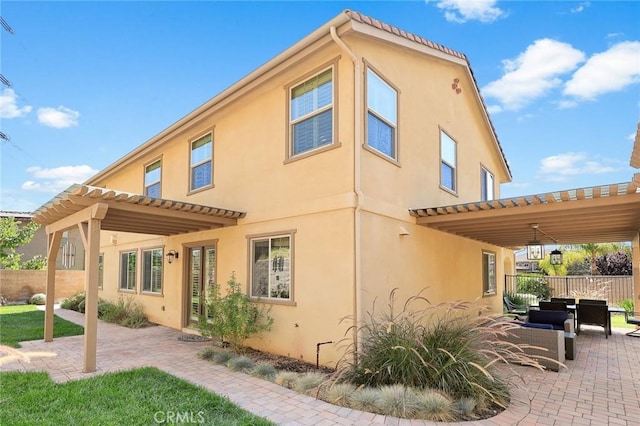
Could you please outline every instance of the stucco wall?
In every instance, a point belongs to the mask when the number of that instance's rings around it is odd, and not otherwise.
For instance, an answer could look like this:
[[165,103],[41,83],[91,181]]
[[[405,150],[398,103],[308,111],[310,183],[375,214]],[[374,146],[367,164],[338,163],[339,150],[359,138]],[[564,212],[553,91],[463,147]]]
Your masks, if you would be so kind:
[[[25,270],[0,270],[0,294],[8,299],[8,301],[18,301],[23,302],[28,300],[33,294],[42,293],[46,293],[46,270],[41,271]],[[56,270],[56,277],[55,300],[59,301],[84,291],[84,285],[85,275],[84,271],[64,270]]]
[[[294,304],[270,304],[274,330],[248,342],[250,346],[314,362],[317,342],[343,340],[357,313],[362,320],[377,298],[383,304],[394,287],[400,287],[399,301],[429,286],[426,296],[434,303],[464,299],[490,305],[495,312],[501,309],[501,278],[510,263],[511,252],[416,225],[407,209],[480,200],[480,166],[495,174],[496,183],[508,179],[483,117],[466,69],[407,49],[390,49],[385,43],[372,43],[345,33],[344,40],[399,91],[398,134],[398,162],[390,162],[362,147],[362,140],[354,140],[356,113],[362,113],[364,132],[366,110],[355,112],[354,67],[351,59],[328,38],[270,71],[252,85],[240,98],[189,122],[179,129],[165,133],[151,149],[134,156],[115,173],[106,175],[90,184],[132,192],[142,193],[145,165],[162,158],[162,197],[247,212],[236,226],[172,237],[148,237],[105,231],[101,237],[104,260],[104,287],[99,296],[112,301],[123,295],[135,296],[142,304],[150,320],[173,328],[184,328],[188,288],[188,247],[198,243],[215,244],[217,250],[216,281],[224,284],[235,270],[238,282],[248,286],[248,235],[295,231],[294,276]],[[287,157],[289,88],[328,66],[334,67],[336,139],[331,149],[293,160]],[[163,294],[153,295],[140,293],[140,278],[135,293],[118,291],[119,255],[123,250],[157,247],[180,252],[180,259],[170,265],[165,261]],[[188,192],[190,142],[207,132],[213,133],[213,186],[193,193]],[[457,195],[440,189],[439,128],[446,130],[457,142]],[[496,252],[497,294],[484,298],[482,294],[482,249]],[[358,208],[354,176],[354,150],[361,156],[362,204]],[[322,347],[322,362],[337,362],[342,350],[336,344]],[[361,247],[361,281],[356,281],[356,244]],[[461,79],[462,93],[458,94],[450,88],[454,78]],[[399,225],[408,228],[410,235],[399,236]],[[361,240],[355,243],[356,225],[360,228]],[[366,108],[364,90],[360,102]]]

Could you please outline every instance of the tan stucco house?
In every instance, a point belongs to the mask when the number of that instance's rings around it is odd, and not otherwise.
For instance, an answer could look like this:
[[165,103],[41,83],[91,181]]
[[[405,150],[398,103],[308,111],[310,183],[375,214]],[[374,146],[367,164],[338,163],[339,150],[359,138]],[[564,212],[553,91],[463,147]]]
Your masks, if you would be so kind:
[[[500,183],[510,182],[512,176],[465,55],[355,12],[345,11],[259,68],[82,184],[73,186],[36,212],[36,218],[46,226],[52,242],[62,230],[79,226],[87,244],[87,298],[101,297],[113,300],[124,294],[137,298],[151,321],[177,329],[186,329],[203,307],[199,302],[209,283],[225,283],[233,273],[255,300],[272,306],[273,330],[247,342],[253,347],[310,361],[315,360],[317,342],[340,341],[354,321],[365,318],[377,298],[381,307],[395,287],[399,301],[424,289],[432,304],[455,300],[478,301],[501,313],[503,276],[515,272],[513,248],[523,246],[531,236],[531,217],[506,221],[503,215],[522,212],[540,221],[560,203],[564,209],[601,195],[565,197],[499,201]],[[95,324],[87,323],[85,371],[95,368]],[[636,222],[639,202],[634,185],[617,186],[621,200],[632,196]],[[342,353],[336,344],[323,347],[321,363],[335,363]],[[97,290],[98,264],[103,264],[102,288]],[[450,219],[466,219],[466,225],[450,225]],[[484,235],[467,234],[484,226]],[[514,234],[507,242],[493,237]]]

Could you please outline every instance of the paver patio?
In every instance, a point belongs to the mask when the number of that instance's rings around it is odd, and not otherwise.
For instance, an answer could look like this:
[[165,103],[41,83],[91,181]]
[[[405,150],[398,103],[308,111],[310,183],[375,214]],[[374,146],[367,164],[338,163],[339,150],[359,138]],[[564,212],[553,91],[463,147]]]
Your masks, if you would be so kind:
[[[53,352],[57,356],[48,358],[34,358],[30,363],[14,362],[1,366],[0,371],[47,371],[54,380],[60,382],[85,378],[95,375],[145,366],[152,366],[224,396],[244,409],[283,425],[431,425],[439,423],[399,419],[336,406],[297,393],[275,384],[198,359],[195,355],[209,343],[179,341],[180,331],[160,326],[134,330],[98,321],[97,369],[96,373],[82,373],[83,357],[83,336],[57,338],[47,344],[40,340],[21,343],[23,352]],[[512,392],[512,402],[508,409],[491,419],[460,423],[440,423],[450,425],[640,425],[640,339],[626,336],[624,329],[613,329],[613,334],[606,340],[601,329],[584,327],[577,341],[577,355],[575,360],[566,362],[567,367],[558,373],[538,370],[530,367],[511,366],[514,384],[521,383]],[[83,325],[85,315],[58,308],[55,315]]]

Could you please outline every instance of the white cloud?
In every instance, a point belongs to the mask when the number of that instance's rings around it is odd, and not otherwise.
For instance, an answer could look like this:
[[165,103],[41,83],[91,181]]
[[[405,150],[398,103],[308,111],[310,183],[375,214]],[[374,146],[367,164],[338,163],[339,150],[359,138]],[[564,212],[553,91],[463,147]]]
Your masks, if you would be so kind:
[[499,105],[488,105],[487,108],[487,112],[490,114],[496,114],[502,112],[503,108]]
[[495,6],[497,0],[441,0],[437,2],[437,7],[444,10],[445,19],[450,22],[463,23],[475,20],[485,23],[490,23],[505,16],[505,12]]
[[22,107],[18,107],[17,100],[17,96],[14,90],[10,88],[5,88],[0,95],[0,118],[8,119],[13,118],[17,118],[23,116],[27,114],[32,110],[32,106],[26,105]]
[[512,110],[519,110],[536,99],[544,96],[552,89],[561,86],[562,82],[559,76],[572,71],[585,59],[584,53],[574,48],[569,44],[546,38],[536,41],[515,59],[502,60],[504,74],[501,78],[486,85],[482,90],[483,95],[497,99],[502,103],[505,109]]
[[566,84],[563,94],[585,100],[591,100],[602,94],[619,91],[630,85],[640,82],[640,41],[626,41],[614,45],[607,51],[596,54],[589,58],[585,64],[573,74],[572,78]]
[[57,128],[65,128],[79,125],[78,123],[79,112],[60,105],[58,108],[44,107],[38,109],[38,119],[40,123],[46,126]]
[[587,154],[583,153],[568,152],[547,157],[542,159],[540,165],[538,173],[540,178],[547,181],[560,182],[567,181],[571,176],[583,175],[604,174],[614,172],[618,169],[610,165],[616,161],[600,158],[590,158]]
[[70,186],[76,183],[82,183],[99,171],[87,165],[80,165],[78,166],[63,166],[55,168],[51,168],[47,169],[39,167],[29,167],[26,171],[31,175],[32,179],[25,182],[21,186],[23,190],[43,192],[58,193],[66,189]]
[[570,9],[571,13],[580,13],[584,11],[585,9],[586,8],[590,6],[590,2],[586,1],[588,2],[582,2],[577,6],[573,8]]

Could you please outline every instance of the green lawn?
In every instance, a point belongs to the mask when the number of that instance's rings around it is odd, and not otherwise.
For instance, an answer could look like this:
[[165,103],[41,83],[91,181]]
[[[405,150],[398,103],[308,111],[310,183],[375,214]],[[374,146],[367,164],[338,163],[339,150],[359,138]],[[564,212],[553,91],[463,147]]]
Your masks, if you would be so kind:
[[[25,341],[44,339],[44,311],[38,310],[35,305],[10,305],[10,306],[0,306],[0,344],[16,348],[20,348],[19,341]],[[84,327],[65,320],[54,315],[54,337],[58,337],[80,335],[84,333]]]
[[636,326],[629,324],[626,323],[624,314],[614,314],[612,315],[611,316],[611,325],[612,327],[633,328]]
[[29,372],[31,373],[11,372],[0,373],[0,399],[2,407],[0,411],[0,424],[4,426],[17,425],[132,425],[176,424],[231,425],[274,425],[273,423],[244,411],[224,398],[154,368],[141,368],[133,370],[115,373],[59,384],[52,382],[46,373]]

